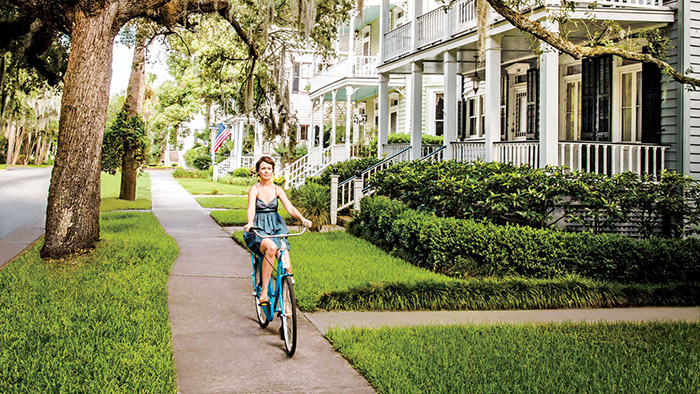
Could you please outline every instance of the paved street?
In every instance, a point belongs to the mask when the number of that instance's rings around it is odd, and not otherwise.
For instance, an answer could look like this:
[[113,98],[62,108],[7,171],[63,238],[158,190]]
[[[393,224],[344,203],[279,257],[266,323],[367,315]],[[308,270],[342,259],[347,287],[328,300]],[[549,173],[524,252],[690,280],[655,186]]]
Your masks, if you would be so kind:
[[45,215],[50,177],[52,168],[10,168],[6,171],[0,172],[0,239],[4,238],[12,232],[39,217]]
[[49,184],[52,168],[10,168],[5,171],[0,171],[0,268],[33,243],[44,233],[45,217]]

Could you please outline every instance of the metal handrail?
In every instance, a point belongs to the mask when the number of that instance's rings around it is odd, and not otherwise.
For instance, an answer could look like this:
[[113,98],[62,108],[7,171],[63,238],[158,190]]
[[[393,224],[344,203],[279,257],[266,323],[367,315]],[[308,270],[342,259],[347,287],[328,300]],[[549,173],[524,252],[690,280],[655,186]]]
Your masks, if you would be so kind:
[[419,159],[419,161],[423,161],[428,159],[432,156],[437,154],[447,148],[447,146],[443,145],[441,147]]
[[[360,173],[360,175],[362,175],[375,168],[385,163],[412,148],[409,146],[389,157],[374,165],[369,167]],[[354,175],[339,183],[338,186],[339,187],[351,181],[352,180],[357,178],[357,175]]]

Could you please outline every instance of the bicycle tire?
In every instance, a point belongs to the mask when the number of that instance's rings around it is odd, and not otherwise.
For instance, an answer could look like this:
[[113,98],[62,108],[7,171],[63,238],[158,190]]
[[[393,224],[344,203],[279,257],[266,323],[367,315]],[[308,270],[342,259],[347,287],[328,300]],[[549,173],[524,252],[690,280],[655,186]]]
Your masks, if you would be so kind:
[[282,314],[280,315],[282,326],[283,339],[285,344],[285,349],[289,357],[293,356],[296,350],[297,334],[296,305],[293,286],[292,278],[288,276],[285,276],[282,282],[282,292],[281,296],[282,306]]
[[[267,327],[269,323],[267,316],[259,304],[259,293],[254,298],[256,314],[258,322],[261,328]],[[262,286],[262,278],[261,265],[259,260],[257,265],[256,263],[255,275],[256,283],[256,288],[261,290]]]

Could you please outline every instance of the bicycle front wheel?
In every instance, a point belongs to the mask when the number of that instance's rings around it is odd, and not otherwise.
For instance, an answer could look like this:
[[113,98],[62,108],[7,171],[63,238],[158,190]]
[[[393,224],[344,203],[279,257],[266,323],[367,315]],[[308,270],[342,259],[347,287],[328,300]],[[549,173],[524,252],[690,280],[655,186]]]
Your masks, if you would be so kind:
[[282,283],[282,289],[281,299],[282,303],[281,320],[282,325],[281,327],[286,351],[289,357],[293,356],[296,350],[297,332],[296,309],[296,305],[293,286],[293,282],[291,276],[284,276]]

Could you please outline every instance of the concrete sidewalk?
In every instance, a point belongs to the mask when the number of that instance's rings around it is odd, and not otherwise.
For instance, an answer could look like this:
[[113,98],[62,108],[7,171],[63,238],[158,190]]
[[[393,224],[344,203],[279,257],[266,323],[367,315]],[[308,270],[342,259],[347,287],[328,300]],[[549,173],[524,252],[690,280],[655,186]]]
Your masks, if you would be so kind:
[[291,359],[286,356],[283,343],[278,334],[279,320],[275,320],[265,330],[259,327],[255,315],[248,253],[232,241],[229,235],[216,224],[199,204],[172,177],[171,172],[151,171],[153,209],[152,210],[167,233],[175,239],[180,248],[180,254],[173,266],[169,283],[169,306],[173,345],[179,390],[182,394],[197,393],[374,393],[370,385],[340,356],[335,353],[330,345],[302,314],[298,314],[298,345],[296,354]]
[[307,313],[306,317],[323,333],[332,328],[364,327],[407,326],[460,324],[498,324],[502,323],[513,324],[563,322],[585,322],[589,323],[604,322],[638,322],[661,321],[680,321],[695,322],[700,321],[700,307],[643,307],[641,308],[577,309],[535,310],[479,311],[448,311],[380,312],[325,312]]

